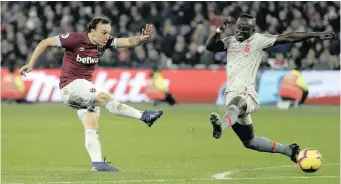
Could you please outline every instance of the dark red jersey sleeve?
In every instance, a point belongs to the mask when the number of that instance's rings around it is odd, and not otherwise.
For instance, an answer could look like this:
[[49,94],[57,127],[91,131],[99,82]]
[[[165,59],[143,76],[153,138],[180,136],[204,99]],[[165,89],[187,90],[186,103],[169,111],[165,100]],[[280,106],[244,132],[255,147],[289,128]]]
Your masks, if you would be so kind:
[[80,41],[81,41],[82,37],[81,35],[75,32],[72,32],[68,33],[56,36],[57,45],[58,47],[69,48],[76,47]]

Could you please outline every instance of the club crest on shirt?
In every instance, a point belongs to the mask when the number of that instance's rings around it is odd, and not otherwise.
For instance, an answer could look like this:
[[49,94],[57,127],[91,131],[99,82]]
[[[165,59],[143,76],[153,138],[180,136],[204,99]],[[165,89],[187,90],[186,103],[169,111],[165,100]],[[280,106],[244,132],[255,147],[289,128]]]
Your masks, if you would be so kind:
[[103,53],[105,51],[105,47],[103,46],[97,46],[97,51]]
[[64,39],[68,37],[69,37],[69,33],[67,33],[60,36]]

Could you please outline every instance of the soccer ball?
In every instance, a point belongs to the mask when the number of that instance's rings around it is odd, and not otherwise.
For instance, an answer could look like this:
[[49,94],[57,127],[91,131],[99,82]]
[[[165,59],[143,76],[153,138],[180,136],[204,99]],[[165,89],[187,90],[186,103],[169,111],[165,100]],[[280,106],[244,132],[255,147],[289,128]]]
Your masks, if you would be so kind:
[[315,149],[311,148],[309,148],[302,150],[298,155],[297,159],[297,163],[300,169],[305,172],[308,173],[312,173],[318,171],[322,164],[322,157],[320,153]]

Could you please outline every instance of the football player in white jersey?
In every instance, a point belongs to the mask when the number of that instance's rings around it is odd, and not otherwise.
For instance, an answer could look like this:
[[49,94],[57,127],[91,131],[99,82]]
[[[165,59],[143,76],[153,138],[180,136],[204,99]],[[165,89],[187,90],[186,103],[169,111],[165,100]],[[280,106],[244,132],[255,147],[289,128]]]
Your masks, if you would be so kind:
[[236,23],[236,30],[234,36],[226,37],[220,40],[220,33],[229,25],[233,23],[230,17],[223,19],[221,25],[209,37],[206,42],[206,49],[210,51],[217,52],[227,51],[227,58],[226,73],[227,73],[226,104],[227,110],[223,118],[213,111],[210,116],[210,121],[213,126],[213,137],[219,139],[223,131],[231,127],[238,136],[246,148],[256,150],[261,152],[280,153],[289,157],[296,163],[297,156],[300,150],[298,145],[295,143],[288,145],[281,144],[270,140],[264,137],[260,137],[255,135],[251,117],[251,113],[256,111],[259,107],[259,102],[258,95],[254,86],[256,76],[263,54],[263,50],[278,44],[300,42],[312,38],[322,39],[322,40],[335,38],[335,31],[315,32],[295,32],[279,35],[268,35],[257,33],[255,29],[256,25],[255,19],[252,15],[246,14],[242,14],[238,19]]

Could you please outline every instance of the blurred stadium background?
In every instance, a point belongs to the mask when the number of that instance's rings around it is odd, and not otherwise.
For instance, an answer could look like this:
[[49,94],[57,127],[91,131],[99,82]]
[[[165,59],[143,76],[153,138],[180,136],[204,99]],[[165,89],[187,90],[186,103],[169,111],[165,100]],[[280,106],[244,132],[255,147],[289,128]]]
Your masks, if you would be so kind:
[[[153,23],[156,28],[156,35],[145,45],[132,49],[115,49],[106,51],[101,61],[94,79],[97,86],[111,92],[115,97],[124,101],[140,102],[149,100],[143,94],[143,88],[146,84],[150,68],[155,67],[161,68],[170,88],[180,103],[195,102],[214,103],[220,87],[225,83],[224,65],[226,61],[226,52],[214,53],[205,50],[204,43],[210,33],[219,25],[221,16],[231,16],[236,19],[242,12],[248,12],[255,16],[257,21],[257,30],[262,33],[278,34],[293,31],[322,31],[332,29],[337,33],[337,39],[322,41],[314,39],[302,43],[281,45],[268,49],[261,65],[257,84],[262,86],[263,77],[274,77],[278,80],[285,74],[279,71],[298,69],[302,70],[307,81],[313,85],[308,98],[339,94],[340,48],[340,2],[193,2],[117,2],[113,1],[107,2],[42,2],[2,2],[1,42],[1,63],[3,68],[14,67],[18,68],[27,62],[37,44],[44,38],[73,31],[85,31],[88,23],[94,16],[106,16],[112,20],[112,35],[119,37],[124,36],[140,35],[142,29],[146,23]],[[49,48],[37,61],[35,67],[41,69],[39,73],[33,72],[25,81],[25,96],[30,101],[60,101],[59,90],[57,86],[63,54],[63,49],[55,48]],[[278,81],[273,81],[272,86],[266,85],[265,94],[260,93],[262,103],[273,103],[278,100],[277,85]],[[233,35],[235,27],[231,26],[224,32],[223,36]],[[107,82],[111,79],[118,80],[115,84]],[[197,91],[199,95],[191,95],[193,91]],[[47,80],[38,82],[41,77]],[[323,74],[326,78],[316,77]],[[328,82],[327,78],[336,78]],[[202,80],[191,80],[198,77]],[[129,97],[123,97],[127,92]],[[316,91],[317,88],[325,91]],[[210,88],[205,91],[200,89]],[[188,85],[194,88],[186,88]],[[316,73],[311,71],[322,71]]]
[[[183,2],[146,2],[118,1],[103,2],[59,1],[51,2],[43,1],[1,2],[1,55],[2,141],[2,178],[3,182],[42,183],[49,181],[59,182],[99,180],[108,181],[130,179],[155,179],[171,178],[180,179],[202,178],[230,168],[234,169],[286,165],[289,161],[280,156],[274,156],[246,151],[231,131],[223,137],[223,141],[215,142],[211,136],[211,128],[208,122],[208,116],[211,111],[224,112],[224,100],[222,95],[226,81],[225,66],[227,52],[213,53],[205,50],[204,44],[208,36],[219,25],[221,16],[231,16],[235,19],[243,12],[249,13],[256,17],[258,31],[262,33],[279,34],[294,31],[322,31],[333,29],[337,35],[337,39],[323,41],[312,39],[301,43],[280,45],[266,50],[256,81],[256,87],[260,97],[261,109],[253,116],[258,132],[284,143],[299,142],[304,147],[313,147],[319,150],[324,157],[326,165],[316,177],[334,175],[325,183],[323,179],[309,180],[300,180],[300,184],[339,183],[339,156],[340,144],[339,140],[340,70],[340,1],[292,2]],[[74,31],[85,31],[88,23],[94,16],[105,16],[112,20],[112,35],[117,37],[140,35],[142,29],[146,23],[153,23],[156,28],[156,34],[148,43],[133,49],[117,49],[107,50],[101,59],[93,80],[98,88],[108,92],[121,102],[134,102],[133,106],[143,109],[152,109],[146,90],[152,68],[159,68],[164,79],[164,83],[179,104],[173,108],[160,104],[166,113],[154,129],[146,131],[133,120],[114,117],[103,111],[101,117],[102,144],[105,152],[119,168],[128,171],[114,178],[108,175],[93,175],[86,173],[89,169],[88,159],[83,144],[83,133],[75,113],[63,104],[54,102],[61,102],[58,85],[63,54],[63,49],[49,47],[36,63],[35,68],[26,78],[22,78],[17,71],[29,58],[37,44],[44,38]],[[315,105],[281,112],[273,105],[280,101],[279,91],[282,78],[293,70],[301,70],[310,91],[306,103]],[[285,178],[289,176],[301,177],[298,170],[282,169],[266,170],[253,175],[246,172],[238,177],[260,177],[279,176]],[[223,36],[233,35],[235,27],[231,26],[224,31]],[[3,103],[8,101],[35,104],[27,106]],[[245,180],[241,183],[255,183],[254,180]],[[287,183],[285,179],[276,183]]]
[[[155,36],[149,43],[134,49],[122,49],[107,51],[101,61],[101,67],[126,67],[143,68],[157,65],[166,68],[205,68],[215,64],[220,65],[226,62],[226,53],[220,53],[214,54],[205,50],[203,45],[209,34],[219,25],[221,16],[231,16],[236,19],[242,12],[248,12],[255,16],[257,21],[257,30],[262,33],[269,33],[274,34],[292,31],[323,31],[327,29],[333,29],[336,33],[340,33],[340,2],[273,2],[150,2],[134,2],[130,1],[120,2],[111,1],[107,2],[78,2],[59,1],[52,2],[42,1],[40,2],[2,2],[1,24],[2,38],[2,61],[5,66],[12,62],[20,66],[25,63],[37,44],[44,38],[72,31],[85,31],[88,23],[94,16],[105,16],[112,20],[112,34],[117,37],[124,36],[140,35],[142,29],[146,23],[153,23],[157,30]],[[268,51],[261,68],[266,69],[289,69],[300,68],[322,70],[340,70],[340,41],[339,37],[334,41],[323,41],[313,40],[294,45],[290,44],[280,46],[273,48]],[[41,68],[57,68],[61,67],[62,49],[49,49],[38,61],[36,67]],[[224,35],[232,35],[235,27],[230,27],[224,31]]]

